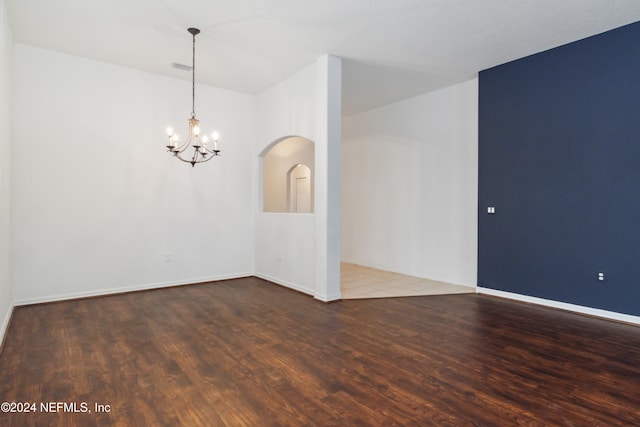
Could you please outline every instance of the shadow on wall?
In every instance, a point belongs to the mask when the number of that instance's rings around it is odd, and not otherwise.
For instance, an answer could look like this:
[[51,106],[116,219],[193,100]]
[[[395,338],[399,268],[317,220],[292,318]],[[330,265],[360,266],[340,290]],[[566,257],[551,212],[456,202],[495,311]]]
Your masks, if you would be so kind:
[[315,145],[313,141],[299,136],[292,136],[276,141],[263,155],[263,212],[293,213],[314,213],[314,183]]

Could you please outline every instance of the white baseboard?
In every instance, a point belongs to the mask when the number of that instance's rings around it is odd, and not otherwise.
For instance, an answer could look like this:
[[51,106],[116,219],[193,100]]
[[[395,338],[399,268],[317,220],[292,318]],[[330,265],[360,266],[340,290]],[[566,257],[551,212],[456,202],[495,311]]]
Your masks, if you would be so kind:
[[[5,342],[4,341],[4,339],[9,326],[10,320],[11,320],[14,309],[14,305],[12,303],[9,307],[0,327],[0,346]],[[0,351],[1,351],[1,347],[0,347]]]
[[341,294],[340,292],[328,295],[320,294],[314,294],[314,298],[321,301],[326,303],[334,301],[341,300],[342,299]]
[[582,306],[550,300],[513,293],[486,288],[478,286],[477,293],[489,295],[540,305],[593,316],[616,321],[628,323],[636,325],[640,325],[640,317],[605,310]]
[[265,274],[257,273],[253,273],[254,276],[277,284],[297,291],[303,293],[313,296],[315,296],[315,290],[296,284],[290,282],[275,278]]
[[164,282],[131,286],[88,291],[73,293],[62,294],[31,298],[21,299],[14,302],[14,306],[19,306],[75,299],[101,296],[115,294],[130,292],[156,289],[170,287],[196,284],[201,283],[241,278],[254,276],[252,273],[239,273],[237,274],[223,275],[199,278],[195,278],[179,281]]

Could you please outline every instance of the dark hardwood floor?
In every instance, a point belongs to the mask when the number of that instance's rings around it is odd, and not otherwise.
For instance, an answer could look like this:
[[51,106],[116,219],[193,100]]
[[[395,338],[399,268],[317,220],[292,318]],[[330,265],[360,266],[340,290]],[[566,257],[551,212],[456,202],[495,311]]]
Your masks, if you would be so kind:
[[[228,281],[16,308],[0,360],[0,401],[37,403],[36,413],[0,413],[0,426],[479,426],[640,426],[640,328],[485,296],[461,295],[342,301],[328,304],[255,278]],[[105,412],[95,412],[96,403],[104,405]]]

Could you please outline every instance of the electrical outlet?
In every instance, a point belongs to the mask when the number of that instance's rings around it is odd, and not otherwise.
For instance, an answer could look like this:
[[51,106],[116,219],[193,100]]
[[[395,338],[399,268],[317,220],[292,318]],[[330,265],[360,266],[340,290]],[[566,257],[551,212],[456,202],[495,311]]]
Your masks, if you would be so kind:
[[605,277],[604,272],[598,272],[598,280],[600,281],[604,281],[605,279]]

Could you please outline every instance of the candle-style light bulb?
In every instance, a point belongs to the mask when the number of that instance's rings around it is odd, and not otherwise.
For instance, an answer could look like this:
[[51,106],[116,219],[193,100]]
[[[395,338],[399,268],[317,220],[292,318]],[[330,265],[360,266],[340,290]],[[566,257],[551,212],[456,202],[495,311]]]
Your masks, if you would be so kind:
[[171,127],[167,127],[166,132],[169,137],[172,137],[173,135],[173,129]]
[[214,139],[214,144],[213,149],[214,151],[218,151],[218,140],[220,136],[218,132],[216,131],[214,131],[212,135],[213,141]]
[[200,130],[198,126],[195,126],[193,129],[193,134],[197,137],[199,136]]
[[208,138],[205,134],[201,139],[203,147],[206,148],[207,142],[208,142]]

